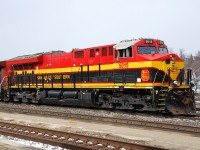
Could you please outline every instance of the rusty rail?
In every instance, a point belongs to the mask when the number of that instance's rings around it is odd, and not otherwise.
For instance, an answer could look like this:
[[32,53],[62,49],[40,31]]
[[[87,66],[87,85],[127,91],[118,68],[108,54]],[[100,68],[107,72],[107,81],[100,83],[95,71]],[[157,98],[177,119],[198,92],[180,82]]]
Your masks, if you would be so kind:
[[24,139],[40,142],[53,145],[63,147],[61,148],[66,148],[80,150],[87,150],[92,149],[97,150],[101,149],[102,150],[106,149],[123,150],[148,150],[150,149],[155,150],[162,149],[164,148],[159,148],[146,145],[142,145],[133,143],[130,143],[119,141],[107,139],[91,136],[82,135],[78,134],[52,130],[48,129],[35,127],[27,126],[16,124],[8,123],[4,122],[0,122],[0,134],[12,136]]

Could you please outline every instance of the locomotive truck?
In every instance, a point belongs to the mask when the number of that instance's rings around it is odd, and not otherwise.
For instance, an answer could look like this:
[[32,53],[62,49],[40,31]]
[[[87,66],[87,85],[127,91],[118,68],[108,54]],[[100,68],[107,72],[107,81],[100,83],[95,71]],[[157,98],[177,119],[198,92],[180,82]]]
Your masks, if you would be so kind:
[[184,61],[175,54],[169,53],[167,46],[162,40],[147,38],[141,38],[139,39],[125,40],[116,44],[112,44],[79,49],[74,49],[70,52],[59,51],[61,50],[40,53],[29,55],[20,56],[0,62],[0,70],[1,92],[0,90],[1,101],[8,102],[50,104],[84,107],[105,108],[126,110],[149,111],[171,113],[175,115],[183,114],[190,115],[195,115],[195,105],[194,92],[192,91],[191,76],[191,70],[184,70]]

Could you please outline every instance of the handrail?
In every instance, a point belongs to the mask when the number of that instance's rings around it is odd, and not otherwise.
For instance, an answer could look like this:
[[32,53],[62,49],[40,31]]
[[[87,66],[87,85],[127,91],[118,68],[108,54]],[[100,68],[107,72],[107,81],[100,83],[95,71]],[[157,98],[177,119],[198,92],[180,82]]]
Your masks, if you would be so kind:
[[162,85],[164,81],[166,76],[166,72],[163,78],[162,83]]
[[154,77],[153,84],[155,81],[157,76],[158,70],[157,70],[155,75]]

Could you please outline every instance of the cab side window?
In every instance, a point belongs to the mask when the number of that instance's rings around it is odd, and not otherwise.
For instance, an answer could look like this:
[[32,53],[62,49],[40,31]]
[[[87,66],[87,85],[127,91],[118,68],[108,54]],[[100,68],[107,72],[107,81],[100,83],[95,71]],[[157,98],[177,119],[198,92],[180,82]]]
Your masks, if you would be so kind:
[[125,49],[116,50],[120,52],[118,53],[119,55],[118,56],[122,58],[134,57],[133,56],[132,48],[130,47],[129,47]]

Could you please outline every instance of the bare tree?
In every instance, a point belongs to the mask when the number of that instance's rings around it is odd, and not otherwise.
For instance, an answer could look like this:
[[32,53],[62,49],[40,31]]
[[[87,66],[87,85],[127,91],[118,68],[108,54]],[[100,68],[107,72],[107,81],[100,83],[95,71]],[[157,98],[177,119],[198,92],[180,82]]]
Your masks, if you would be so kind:
[[188,65],[190,66],[194,61],[193,55],[191,54],[188,59]]
[[200,49],[196,54],[197,57],[200,57]]
[[185,60],[186,58],[185,50],[183,49],[179,49],[179,57],[180,57]]

